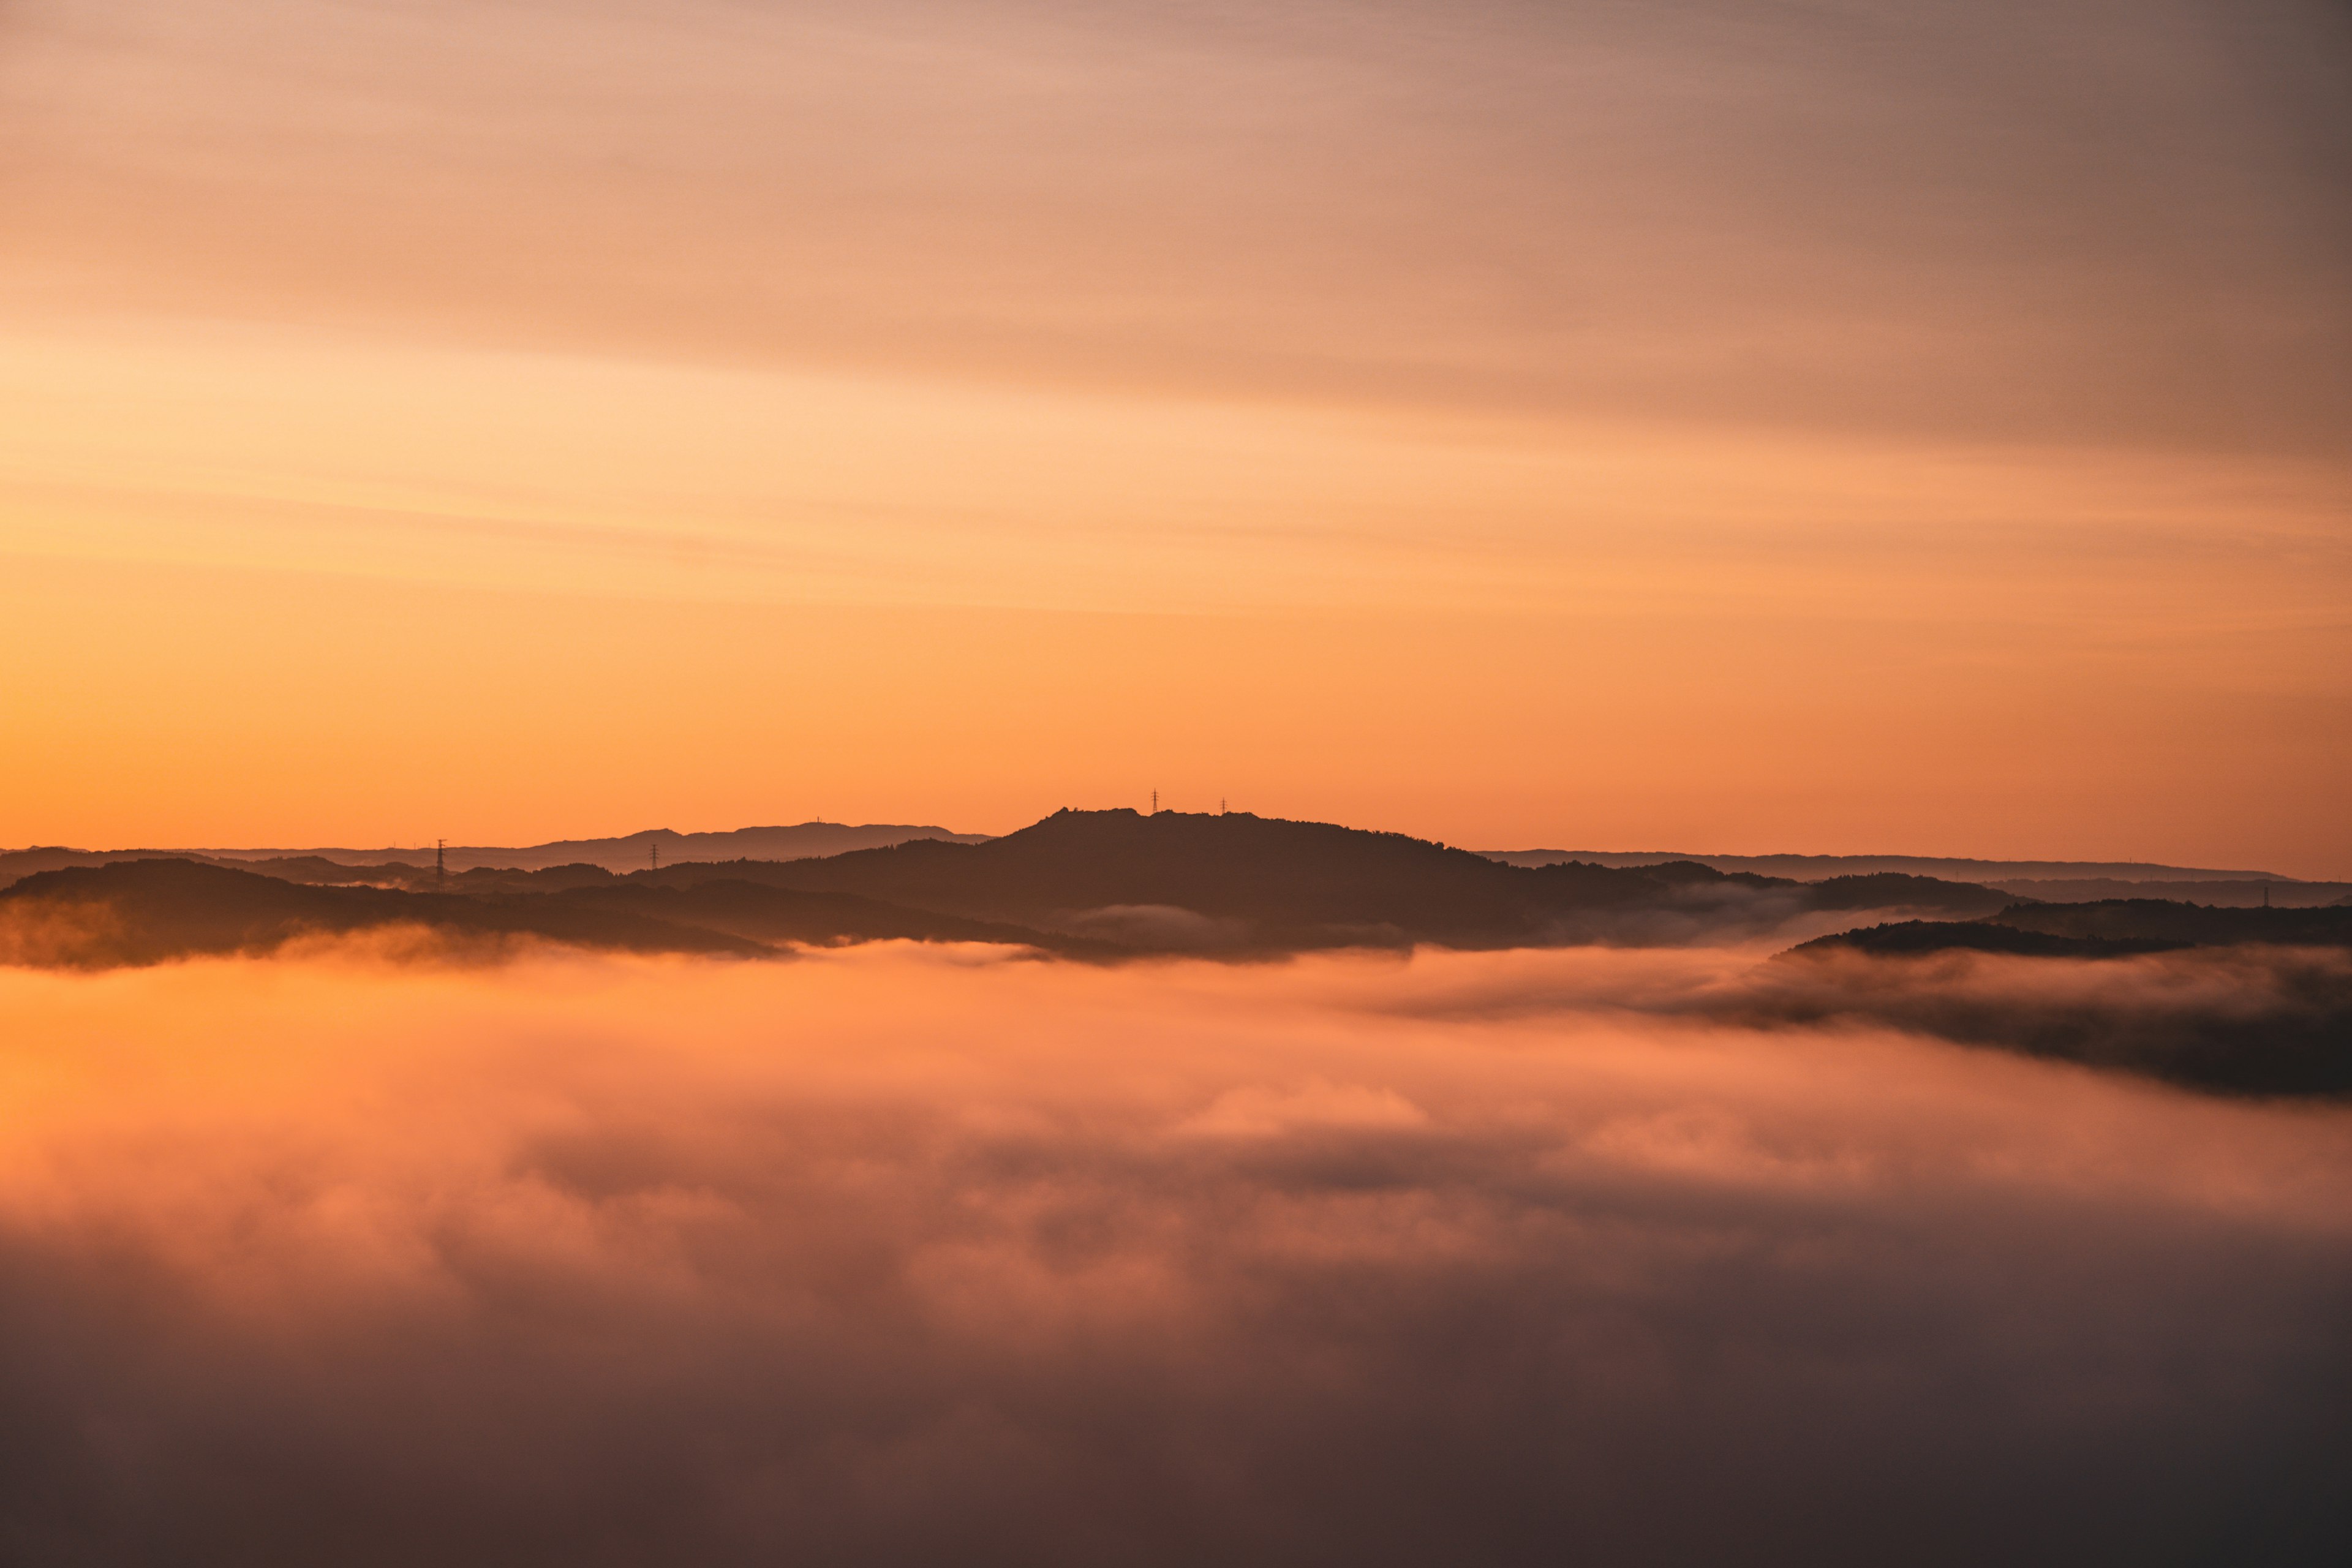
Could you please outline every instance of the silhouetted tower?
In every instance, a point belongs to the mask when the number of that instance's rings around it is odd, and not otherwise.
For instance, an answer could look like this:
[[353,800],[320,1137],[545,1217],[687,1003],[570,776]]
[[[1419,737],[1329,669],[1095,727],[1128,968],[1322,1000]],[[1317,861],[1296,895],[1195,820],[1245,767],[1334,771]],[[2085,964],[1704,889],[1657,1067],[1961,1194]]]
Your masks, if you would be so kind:
[[1220,815],[1223,815],[1228,814],[1229,809],[1227,800],[1221,796],[1220,805]]
[[657,840],[649,840],[649,850],[651,860],[651,869],[658,871],[658,845]]
[[436,887],[446,885],[446,839],[437,839],[436,867]]
[[1151,814],[1156,816],[1158,809],[1159,794],[1156,789],[1151,792]]

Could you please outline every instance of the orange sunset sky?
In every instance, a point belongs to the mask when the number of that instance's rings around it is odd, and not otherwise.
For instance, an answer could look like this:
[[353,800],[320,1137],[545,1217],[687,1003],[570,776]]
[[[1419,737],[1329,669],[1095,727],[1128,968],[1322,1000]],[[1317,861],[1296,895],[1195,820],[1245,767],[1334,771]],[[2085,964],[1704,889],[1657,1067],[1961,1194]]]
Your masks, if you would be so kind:
[[2352,11],[2316,0],[1613,4],[1404,0],[1062,5],[1009,0],[0,0],[0,846],[498,843],[832,817],[1005,831],[1062,805],[1234,806],[1507,847],[2125,858],[2352,878]]

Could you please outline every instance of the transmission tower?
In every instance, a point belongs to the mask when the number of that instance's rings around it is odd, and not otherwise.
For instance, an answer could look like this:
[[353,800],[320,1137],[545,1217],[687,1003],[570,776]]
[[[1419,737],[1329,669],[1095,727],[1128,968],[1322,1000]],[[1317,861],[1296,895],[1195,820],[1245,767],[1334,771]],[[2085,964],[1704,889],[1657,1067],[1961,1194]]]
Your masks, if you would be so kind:
[[436,874],[437,887],[446,886],[446,839],[436,839]]

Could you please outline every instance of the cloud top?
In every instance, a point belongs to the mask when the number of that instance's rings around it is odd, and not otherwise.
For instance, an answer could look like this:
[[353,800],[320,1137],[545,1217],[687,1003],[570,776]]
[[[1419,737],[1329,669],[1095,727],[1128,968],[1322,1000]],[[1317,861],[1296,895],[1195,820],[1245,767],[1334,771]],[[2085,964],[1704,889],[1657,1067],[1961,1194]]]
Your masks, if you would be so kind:
[[1751,1028],[1634,1012],[1626,999],[1724,983],[1747,955],[1591,952],[1097,969],[1003,962],[980,950],[887,945],[775,966],[543,954],[498,967],[421,967],[357,952],[81,976],[0,973],[13,1029],[0,1058],[11,1114],[0,1137],[0,1512],[12,1561],[751,1563],[789,1552],[840,1563],[1559,1562],[2198,1559],[2217,1542],[2263,1562],[2328,1561],[2347,1539],[2333,1488],[2351,1450],[2352,1142],[2345,1110],[2237,1103],[1858,1026]]

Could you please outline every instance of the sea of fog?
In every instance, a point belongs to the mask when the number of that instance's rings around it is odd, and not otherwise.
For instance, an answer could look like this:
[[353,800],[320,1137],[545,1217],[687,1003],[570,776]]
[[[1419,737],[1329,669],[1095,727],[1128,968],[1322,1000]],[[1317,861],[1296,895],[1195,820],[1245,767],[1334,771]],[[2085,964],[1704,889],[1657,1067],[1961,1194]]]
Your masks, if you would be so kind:
[[[2231,1100],[1874,1027],[1741,1024],[1703,1005],[1754,970],[1752,950],[1582,951],[1083,967],[969,948],[876,945],[767,963],[521,953],[492,963],[391,939],[96,975],[0,971],[0,1562],[44,1563],[956,1564],[2352,1562],[2352,1108]],[[2136,971],[2042,965],[2032,984],[2114,989]]]

